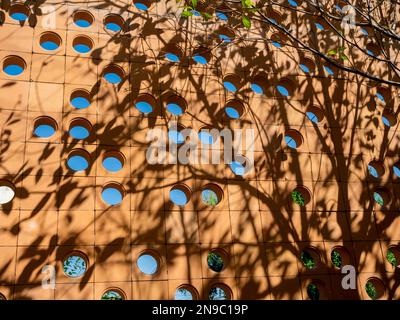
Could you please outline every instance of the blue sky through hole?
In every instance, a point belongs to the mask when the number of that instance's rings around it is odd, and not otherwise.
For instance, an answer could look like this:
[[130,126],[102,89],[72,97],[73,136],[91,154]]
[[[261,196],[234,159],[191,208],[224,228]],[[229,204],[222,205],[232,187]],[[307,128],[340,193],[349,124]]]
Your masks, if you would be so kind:
[[216,12],[216,17],[221,20],[225,21],[229,19],[228,18],[227,15],[221,12],[216,11],[218,12]]
[[87,20],[83,19],[79,19],[74,21],[76,25],[80,27],[85,28],[89,27],[91,24],[91,22]]
[[290,136],[285,136],[285,141],[286,143],[289,147],[294,149],[297,148],[297,142]]
[[152,255],[148,254],[144,254],[140,256],[137,261],[137,265],[140,271],[145,274],[150,275],[155,274],[158,268],[158,264],[157,261]]
[[166,107],[168,112],[172,113],[174,115],[178,116],[182,114],[183,112],[182,108],[177,104],[175,103],[168,103]]
[[254,93],[259,94],[263,94],[263,90],[261,86],[257,84],[253,83],[251,85],[251,89],[252,89]]
[[400,177],[400,164],[395,164],[393,168],[394,174],[398,177]]
[[285,96],[289,96],[289,92],[284,86],[280,85],[279,86],[278,84],[277,89],[281,95]]
[[224,81],[223,84],[226,90],[230,91],[231,92],[236,92],[237,90],[236,86],[232,83],[228,81]]
[[113,84],[117,84],[121,82],[122,80],[120,76],[116,73],[112,72],[108,72],[104,74],[104,79],[110,83]]
[[153,108],[150,103],[144,101],[140,101],[135,103],[135,107],[141,112],[145,114],[151,113],[153,110]]
[[45,41],[40,44],[43,49],[50,51],[56,50],[59,46],[56,42],[52,41]]
[[86,170],[88,168],[89,164],[86,158],[82,156],[78,155],[74,155],[74,156],[69,157],[67,163],[69,168],[72,170],[77,172]]
[[171,53],[166,53],[165,56],[166,59],[172,62],[175,62],[176,63],[180,61],[179,57],[175,54]]
[[71,105],[77,109],[84,109],[89,107],[90,105],[90,101],[87,99],[81,96],[79,96],[72,99],[71,100]]
[[207,59],[204,57],[200,55],[195,55],[194,54],[193,59],[196,63],[198,63],[202,65],[206,65],[207,63]]
[[135,6],[138,10],[147,11],[148,9],[148,7],[144,4],[139,2],[135,2],[134,4]]
[[74,48],[78,53],[86,53],[90,52],[91,48],[91,47],[85,44],[76,44],[75,43]]
[[106,29],[114,32],[117,32],[121,30],[121,28],[118,24],[110,22],[111,23],[108,23],[105,25]]
[[188,201],[188,199],[185,192],[179,189],[171,189],[169,193],[170,199],[174,204],[180,206],[184,206]]
[[241,163],[237,161],[233,161],[230,165],[230,167],[233,173],[239,176],[243,176],[245,173],[245,166]]
[[376,177],[374,178],[378,178],[379,176],[379,174],[375,167],[371,165],[368,165],[368,170],[371,176]]
[[11,14],[11,18],[15,19],[13,20],[21,21],[25,21],[28,17],[27,15],[21,12],[16,12]]
[[175,300],[193,300],[193,296],[191,292],[188,289],[184,288],[178,288],[175,293]]
[[240,115],[238,111],[233,107],[227,106],[225,109],[225,111],[229,118],[235,119],[239,119],[240,117]]
[[88,130],[85,127],[77,125],[78,126],[73,126],[69,131],[70,135],[75,139],[86,139],[89,135],[90,134]]
[[7,65],[3,70],[5,73],[11,76],[16,76],[21,74],[24,70],[21,66],[13,64],[9,64],[11,65]]
[[310,70],[305,64],[301,64],[299,65],[302,71],[306,73],[310,73]]
[[36,126],[33,133],[38,137],[43,138],[47,138],[52,136],[55,132],[55,128],[49,125],[43,124]]
[[309,111],[307,112],[306,113],[306,114],[309,120],[313,122],[314,123],[318,124],[319,120],[318,118],[313,112]]
[[122,202],[123,197],[120,191],[114,187],[106,187],[102,192],[102,198],[107,204],[112,205],[116,205]]
[[111,157],[107,157],[103,160],[102,164],[105,169],[110,172],[117,172],[121,170],[123,166],[122,162],[117,158],[115,157],[109,156]]

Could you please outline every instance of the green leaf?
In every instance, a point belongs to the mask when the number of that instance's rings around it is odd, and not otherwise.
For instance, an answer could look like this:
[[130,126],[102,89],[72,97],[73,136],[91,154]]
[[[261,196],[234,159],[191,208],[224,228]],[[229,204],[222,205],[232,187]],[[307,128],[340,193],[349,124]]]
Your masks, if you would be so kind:
[[198,0],[193,0],[191,1],[194,8],[197,6],[198,2]]
[[340,57],[343,61],[347,61],[350,59],[346,56],[348,55],[345,55],[343,52],[340,56]]
[[246,27],[248,29],[250,29],[251,25],[251,22],[248,16],[243,16],[242,18],[242,22],[245,28]]
[[188,17],[193,16],[193,13],[190,11],[185,10],[185,11],[182,12],[182,17]]
[[328,51],[328,55],[336,55],[337,54],[337,50],[335,49],[331,49],[333,50]]
[[213,17],[212,16],[212,15],[206,12],[202,13],[201,13],[203,17],[207,20]]

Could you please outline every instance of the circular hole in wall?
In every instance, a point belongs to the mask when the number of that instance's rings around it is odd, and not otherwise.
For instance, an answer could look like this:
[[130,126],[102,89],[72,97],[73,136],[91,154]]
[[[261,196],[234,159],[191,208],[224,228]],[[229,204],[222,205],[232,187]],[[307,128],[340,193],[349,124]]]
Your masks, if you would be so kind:
[[198,299],[198,295],[197,291],[193,286],[184,284],[178,287],[175,292],[175,300],[196,300]]
[[159,265],[159,259],[154,252],[143,252],[145,253],[140,254],[137,260],[137,266],[138,268],[143,274],[148,275],[153,275],[158,271]]
[[125,74],[124,70],[120,66],[113,64],[111,64],[104,68],[103,73],[103,78],[108,82],[112,84],[116,84],[120,83],[125,76]]
[[258,75],[254,77],[253,78],[250,85],[250,86],[253,92],[257,94],[263,94],[266,92],[267,86],[267,81],[266,77]]
[[0,180],[0,205],[2,205],[6,204],[10,202],[14,199],[15,195],[15,189],[14,185],[10,182],[5,180]]
[[201,196],[202,202],[206,205],[211,206],[215,206],[222,201],[223,195],[223,191],[218,185],[214,184],[208,184],[202,188]]
[[195,48],[194,54],[193,52],[192,59],[198,64],[205,65],[210,61],[211,57],[211,53],[209,49],[205,47],[200,47],[196,49]]
[[337,72],[337,68],[333,65],[329,63],[328,64],[324,64],[323,67],[325,71],[328,76],[335,76]]
[[73,138],[79,140],[83,140],[88,138],[89,137],[92,130],[92,126],[90,122],[87,120],[83,118],[76,118],[71,121],[69,128],[69,135]]
[[323,121],[324,117],[324,111],[320,108],[316,106],[311,106],[307,108],[306,115],[308,119],[312,122],[316,124],[318,124]]
[[226,21],[229,19],[230,13],[229,15],[230,11],[231,11],[229,7],[223,4],[218,6],[217,6],[215,10],[215,15],[219,20]]
[[125,193],[125,191],[122,185],[116,182],[110,182],[103,186],[103,187],[101,195],[103,201],[108,205],[112,206],[117,205],[121,203],[124,197]]
[[54,135],[57,129],[57,124],[55,120],[49,117],[47,117],[43,116],[43,117],[36,118],[34,121],[34,128],[33,132],[34,136],[41,138],[48,138]]
[[102,294],[101,299],[102,300],[126,300],[126,296],[124,292],[121,289],[117,288],[112,288],[108,289]]
[[309,270],[312,270],[317,268],[320,262],[320,257],[318,251],[314,248],[308,247],[303,250],[300,255],[300,259],[305,268]]
[[308,284],[306,289],[308,298],[311,300],[316,301],[320,300],[320,286],[318,282],[312,282]]
[[53,51],[59,48],[61,44],[61,39],[59,35],[53,32],[45,32],[41,34],[39,41],[40,45],[44,50]]
[[125,28],[124,27],[125,22],[123,18],[120,16],[116,14],[110,14],[105,17],[103,22],[104,24],[105,29],[112,32],[118,32]]
[[400,177],[400,161],[397,161],[393,166],[393,170],[394,174],[398,177]]
[[378,205],[382,206],[386,205],[390,202],[391,198],[391,196],[389,190],[384,187],[378,187],[374,189],[373,194],[373,199]]
[[140,94],[135,100],[134,104],[135,104],[136,109],[145,114],[147,114],[152,113],[156,106],[156,101],[155,97],[149,94]]
[[302,0],[287,0],[287,1],[289,4],[290,5],[294,7],[297,7],[301,5],[302,4]]
[[72,150],[68,156],[67,160],[67,164],[68,168],[75,172],[79,172],[87,170],[89,167],[90,161],[90,157],[89,153],[84,150],[80,149],[74,149],[76,150]]
[[235,175],[239,176],[243,176],[249,172],[252,168],[250,161],[248,158],[242,155],[237,155],[234,161],[232,161],[229,165],[231,170]]
[[284,135],[285,142],[288,146],[289,147],[293,149],[299,148],[302,144],[303,142],[303,138],[302,134],[298,131],[293,129],[290,129],[285,132],[285,137]]
[[274,47],[278,48],[282,48],[285,44],[287,40],[287,37],[282,34],[283,33],[277,32],[271,35],[271,43]]
[[370,42],[366,46],[367,53],[371,56],[376,57],[380,55],[381,51],[379,46],[375,44]]
[[150,0],[142,0],[136,1],[137,0],[133,1],[134,6],[139,10],[144,11],[148,11],[152,4],[152,1]]
[[385,168],[382,162],[380,161],[372,160],[374,161],[369,162],[367,167],[370,175],[375,178],[379,178],[383,176],[385,172]]
[[230,43],[234,40],[235,36],[235,32],[230,28],[226,27],[221,27],[217,32],[219,38],[222,42],[226,43]]
[[230,300],[232,297],[232,292],[229,287],[224,284],[214,284],[210,289],[209,294],[208,296],[209,300]]
[[267,19],[267,20],[273,24],[278,25],[280,25],[282,22],[282,17],[278,12],[274,10],[269,8],[266,13]]
[[311,58],[303,57],[300,60],[299,64],[299,68],[305,73],[309,74],[314,72],[316,67],[314,62]]
[[89,37],[81,35],[79,35],[73,39],[73,43],[72,44],[75,51],[79,53],[84,54],[89,53],[93,48],[93,42]]
[[121,152],[117,151],[108,151],[104,154],[102,164],[105,169],[110,172],[114,173],[120,171],[123,167],[125,162],[125,158],[123,154]]
[[176,126],[171,126],[168,131],[168,139],[177,145],[182,144],[185,142],[185,137],[182,132],[185,128],[183,125],[179,124]]
[[187,105],[186,101],[181,96],[175,95],[170,95],[166,100],[166,108],[168,112],[176,116],[180,116],[181,115],[186,111]]
[[15,4],[11,5],[9,10],[9,14],[11,18],[17,21],[23,21],[27,20],[30,13],[30,11],[29,7],[23,4]]
[[317,30],[325,30],[329,29],[329,26],[322,18],[318,17],[314,20],[315,28],[316,26]]
[[345,265],[349,265],[351,262],[350,255],[346,248],[342,246],[337,246],[332,249],[331,254],[331,261],[333,265],[336,269],[340,269],[341,267]]
[[365,285],[364,289],[368,296],[371,300],[376,300],[382,298],[385,294],[385,287],[382,281],[383,280],[377,279],[379,278],[371,277],[373,278],[369,278],[365,284]]
[[400,250],[399,246],[390,246],[387,251],[386,254],[386,258],[387,260],[394,268],[399,267],[400,263]]
[[91,104],[91,96],[89,92],[83,89],[77,89],[72,92],[70,98],[70,103],[74,108],[79,109],[83,109],[88,108]]
[[226,267],[227,263],[227,254],[225,251],[218,249],[209,252],[207,256],[207,264],[210,270],[211,270],[215,272],[220,272]]
[[81,28],[85,28],[89,27],[93,24],[94,20],[94,18],[92,14],[90,12],[82,10],[78,10],[73,13],[73,21],[75,25],[81,27]]
[[278,92],[281,96],[287,97],[293,95],[294,89],[294,83],[290,80],[285,78],[281,80],[280,80],[276,86],[276,88]]
[[188,203],[191,196],[191,191],[189,187],[183,184],[177,184],[170,189],[169,193],[169,197],[172,203],[178,206],[184,206]]
[[242,102],[238,100],[234,99],[227,102],[224,108],[226,114],[228,118],[235,120],[241,118],[245,111],[245,108]]
[[303,207],[309,203],[311,199],[311,193],[309,189],[304,186],[297,186],[291,193],[290,197],[292,202],[300,206],[301,207]]
[[26,63],[21,57],[17,56],[8,56],[4,58],[2,65],[2,69],[4,73],[10,76],[17,76],[21,74],[25,71],[26,67]]
[[230,75],[226,75],[223,79],[223,84],[225,89],[230,92],[236,92],[240,87],[240,81],[241,83],[239,76],[238,76],[234,74],[228,74]]
[[164,50],[164,58],[170,62],[175,63],[179,63],[181,60],[183,56],[183,52],[181,48],[178,45],[174,44],[169,44]]
[[81,252],[76,251],[68,255],[63,261],[63,271],[66,276],[72,278],[78,278],[83,276],[87,270],[88,264],[88,258]]
[[388,109],[385,109],[382,114],[382,120],[383,124],[387,127],[392,127],[396,125],[397,123],[397,117],[395,113]]
[[388,87],[380,86],[382,87],[378,87],[376,92],[376,96],[380,102],[381,101],[382,103],[386,103],[390,101],[391,99],[391,93],[389,88]]

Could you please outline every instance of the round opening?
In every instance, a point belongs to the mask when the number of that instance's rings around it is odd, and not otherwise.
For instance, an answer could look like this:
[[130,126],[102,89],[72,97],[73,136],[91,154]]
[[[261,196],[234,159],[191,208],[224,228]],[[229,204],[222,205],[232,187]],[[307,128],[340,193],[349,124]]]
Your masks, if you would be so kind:
[[302,57],[304,58],[301,58],[299,64],[299,68],[305,73],[309,74],[314,72],[316,67],[314,61],[311,59],[306,57]]
[[224,108],[226,114],[228,118],[235,120],[236,120],[242,117],[243,113],[244,115],[245,108],[242,102],[238,100],[231,100],[227,102]]
[[350,264],[350,255],[347,250],[344,247],[340,246],[336,246],[331,252],[331,261],[333,265],[336,269],[340,269],[342,266]]
[[147,94],[141,94],[136,98],[134,103],[136,108],[141,112],[145,114],[149,114],[150,113],[155,109],[156,105],[156,100],[153,95]]
[[141,0],[137,1],[133,1],[134,6],[139,10],[143,11],[147,11],[150,7],[152,3],[152,1],[150,0]]
[[183,56],[183,52],[181,48],[178,46],[174,44],[170,44],[172,45],[168,45],[164,50],[164,58],[170,62],[177,63],[179,63],[181,60]]
[[392,127],[396,125],[397,123],[397,118],[395,114],[391,110],[385,109],[382,114],[382,121],[384,125],[388,127]]
[[191,191],[190,188],[183,184],[179,184],[172,187],[169,193],[169,195],[171,202],[178,206],[183,206],[187,204],[189,200],[191,195]]
[[[198,137],[201,143],[205,145],[212,145],[217,139],[217,135],[211,130],[214,130],[210,127],[202,127],[199,132]],[[218,133],[217,131],[216,133]]]
[[261,76],[255,76],[251,82],[250,86],[253,92],[257,94],[264,94],[267,88],[267,80],[265,77]]
[[206,205],[211,206],[215,206],[219,203],[220,203],[223,197],[223,192],[221,188],[217,185],[213,184],[209,184],[205,186],[204,186],[202,190],[201,195],[202,202]]
[[317,124],[323,121],[324,117],[324,113],[322,109],[316,106],[309,106],[311,107],[307,108],[306,115],[309,120],[314,123]]
[[10,76],[17,76],[23,73],[26,68],[26,64],[24,60],[21,57],[17,56],[8,56],[3,60],[3,64],[2,66],[3,72]]
[[34,136],[41,138],[48,138],[54,135],[57,129],[57,124],[54,119],[53,119],[49,117],[40,117],[34,120],[34,131],[33,129]]
[[106,30],[113,32],[117,32],[121,31],[124,27],[125,22],[123,18],[120,16],[116,14],[110,14],[105,17],[103,22]]
[[121,289],[117,288],[112,288],[106,290],[101,297],[101,300],[125,300],[125,295],[123,291]]
[[315,26],[318,30],[327,30],[329,28],[328,24],[322,19],[323,18],[317,17],[314,22]]
[[207,264],[210,269],[215,272],[220,272],[226,267],[227,261],[227,254],[221,250],[213,250],[207,254]]
[[290,5],[294,7],[297,7],[301,5],[302,1],[303,0],[287,0],[287,1],[289,4]]
[[72,170],[72,171],[79,172],[87,170],[89,167],[90,160],[90,156],[89,153],[84,150],[80,149],[78,149],[71,151],[71,152],[68,156],[67,160],[67,164],[68,168]]
[[320,299],[320,292],[318,284],[314,282],[313,282],[307,285],[307,294],[309,299],[315,301],[321,300]]
[[218,32],[218,36],[221,41],[225,43],[230,43],[234,40],[235,36],[235,32],[231,29],[226,27],[221,27]]
[[83,109],[88,108],[91,104],[91,96],[89,92],[83,89],[77,89],[79,90],[74,90],[71,94],[70,99],[70,103],[74,108],[79,109]]
[[110,172],[114,173],[120,171],[123,167],[125,162],[125,158],[121,152],[115,151],[109,151],[104,154],[102,164],[105,169]]
[[400,248],[397,246],[390,246],[387,251],[386,254],[386,258],[387,260],[394,268],[399,267],[400,263]]
[[366,283],[365,286],[365,291],[369,297],[370,299],[375,300],[379,299],[383,297],[385,293],[385,287],[383,283],[380,279],[376,278],[369,278]]
[[388,103],[386,102],[390,101],[391,95],[390,89],[387,87],[378,87],[377,89],[376,96],[380,102],[381,101],[383,103]]
[[112,84],[116,84],[120,83],[125,76],[125,72],[124,71],[120,66],[114,65],[109,65],[103,69],[103,78],[108,82]]
[[313,248],[308,248],[306,249],[305,249],[301,252],[300,259],[306,269],[311,270],[316,269],[318,265],[320,260],[318,252]]
[[196,289],[192,286],[188,285],[182,285],[177,288],[175,292],[175,300],[195,300],[198,298],[198,294]]
[[235,92],[239,89],[240,85],[240,79],[237,75],[232,74],[225,76],[223,79],[223,84],[225,89],[230,92]]
[[158,271],[159,265],[158,259],[152,254],[148,252],[144,252],[146,253],[141,254],[137,260],[137,266],[142,273],[148,275],[153,275]]
[[5,180],[0,180],[0,205],[6,204],[10,202],[14,199],[15,195],[15,189],[14,185],[10,182]]
[[27,20],[30,13],[30,9],[26,5],[20,4],[14,4],[13,6],[12,4],[9,10],[9,14],[11,18],[17,21],[23,21]]
[[372,160],[374,161],[369,162],[367,167],[368,169],[369,175],[375,178],[379,178],[383,176],[385,172],[385,168],[382,162],[380,161]]
[[267,20],[273,24],[278,25],[282,23],[282,18],[280,14],[276,11],[272,9],[268,9],[267,12]]
[[92,126],[90,122],[87,120],[83,118],[76,118],[71,121],[69,128],[69,135],[73,138],[79,140],[83,140],[88,138],[89,137],[92,130]]
[[72,44],[75,51],[79,53],[85,54],[90,52],[93,48],[93,42],[90,38],[86,36],[81,35],[76,37],[75,37]]
[[330,76],[334,76],[335,74],[335,70],[336,70],[333,65],[323,65],[323,67],[326,73]]
[[288,79],[282,79],[276,86],[276,88],[280,95],[286,97],[293,95],[294,87],[294,85],[292,81]]
[[45,50],[51,51],[55,50],[59,48],[61,44],[61,40],[60,36],[53,32],[45,32],[41,34],[39,42],[41,47]]
[[307,187],[301,186],[297,186],[291,193],[291,198],[292,202],[300,206],[301,207],[303,207],[309,203],[311,199],[311,194]]
[[394,174],[398,177],[400,177],[400,161],[397,161],[393,166],[393,170]]
[[168,97],[166,101],[166,108],[168,112],[176,116],[180,116],[181,115],[185,112],[187,105],[185,100],[181,97],[177,95],[173,95],[169,97]]
[[91,26],[92,25],[94,21],[94,17],[93,16],[90,12],[81,10],[74,12],[73,17],[74,24],[82,28],[86,28]]
[[373,193],[373,198],[376,203],[381,206],[387,205],[390,201],[390,194],[388,190],[386,188],[382,187],[378,187],[377,189],[376,187]]
[[117,205],[121,203],[124,197],[125,193],[124,189],[122,185],[116,182],[110,182],[103,187],[101,195],[103,201],[107,204],[111,206]]
[[202,47],[198,48],[194,51],[192,58],[196,63],[201,65],[205,65],[210,61],[211,55],[211,54],[208,48]]
[[252,168],[252,166],[248,158],[242,155],[236,155],[236,159],[229,164],[231,170],[235,175],[239,176],[243,176],[249,172]]
[[78,278],[84,275],[85,272],[87,271],[88,261],[87,257],[82,253],[80,252],[74,252],[67,256],[63,261],[63,271],[66,276],[73,278]]
[[271,35],[271,43],[274,47],[278,48],[282,48],[287,40],[287,37],[282,34],[283,33],[278,32]]
[[177,145],[182,144],[185,142],[185,137],[182,133],[181,131],[185,129],[185,127],[179,124],[176,126],[171,126],[168,131],[168,139]]
[[379,46],[373,43],[368,43],[366,46],[367,52],[369,55],[374,57],[379,56],[381,51]]
[[288,146],[289,147],[293,149],[299,148],[302,144],[303,142],[303,138],[300,132],[296,130],[292,129],[290,129],[285,132],[285,138],[284,136],[285,141]]
[[217,284],[213,286],[212,286],[209,293],[209,300],[230,300],[232,296],[231,290],[226,285],[222,284]]

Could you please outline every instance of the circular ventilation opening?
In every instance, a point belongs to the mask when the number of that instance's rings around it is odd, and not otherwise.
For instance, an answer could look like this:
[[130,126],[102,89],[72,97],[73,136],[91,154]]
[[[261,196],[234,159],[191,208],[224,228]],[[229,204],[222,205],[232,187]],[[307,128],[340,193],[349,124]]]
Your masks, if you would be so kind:
[[378,187],[377,189],[376,187],[373,193],[373,198],[376,203],[381,206],[387,205],[390,201],[391,199],[390,193],[386,188],[382,187]]
[[78,278],[83,276],[87,270],[88,265],[88,261],[87,256],[80,252],[74,252],[69,255],[63,260],[63,271],[66,276],[72,278]]
[[116,151],[108,151],[104,154],[102,164],[105,169],[110,172],[114,173],[119,171],[124,167],[125,159],[124,155],[120,152]]
[[177,126],[171,126],[168,131],[168,139],[177,145],[182,144],[185,142],[185,137],[182,132],[185,128],[183,125],[178,124]]
[[41,34],[39,42],[40,42],[40,46],[45,50],[51,51],[55,50],[59,48],[61,44],[61,40],[60,36],[53,32],[46,32]]
[[73,107],[77,109],[83,109],[88,108],[91,104],[91,96],[89,92],[83,89],[77,89],[72,92],[70,98],[70,102]]
[[390,246],[387,251],[386,254],[386,258],[387,260],[394,268],[399,267],[400,263],[400,250],[399,246]]
[[230,92],[236,92],[240,87],[240,79],[237,75],[231,74],[227,75],[223,78],[223,84],[225,89]]
[[4,73],[10,76],[17,76],[23,73],[26,68],[26,64],[24,60],[21,57],[17,56],[7,56],[3,61],[3,63],[2,68]]
[[120,16],[116,14],[108,14],[104,19],[104,25],[106,30],[113,32],[117,32],[121,31],[124,27],[125,22],[123,18]]
[[197,291],[193,286],[187,285],[185,284],[178,287],[175,292],[175,300],[196,300],[198,299],[198,295]]
[[89,137],[92,130],[92,126],[90,122],[87,120],[83,118],[76,118],[71,121],[69,128],[69,135],[73,138],[79,140],[83,140],[88,138]]
[[272,9],[268,9],[266,14],[267,16],[267,20],[273,24],[276,25],[278,25],[282,23],[282,16],[276,11]]
[[57,129],[57,124],[55,120],[49,117],[40,117],[34,120],[34,136],[41,138],[48,138],[54,135]]
[[311,200],[311,193],[309,189],[303,186],[297,186],[291,193],[291,201],[296,204],[302,207],[306,206]]
[[108,205],[112,206],[117,205],[121,203],[124,197],[125,193],[125,191],[122,185],[116,182],[110,182],[105,185],[102,190],[101,196],[103,201]]
[[250,86],[253,92],[260,95],[265,93],[267,88],[267,80],[265,77],[261,76],[255,76],[251,82]]
[[9,14],[11,18],[17,21],[23,21],[27,20],[30,13],[30,9],[26,5],[20,4],[14,4],[13,6],[12,4],[9,10]]
[[316,124],[318,124],[323,121],[324,117],[324,113],[322,109],[316,106],[312,106],[308,108],[307,107],[306,115],[308,119],[312,122]]
[[181,60],[183,56],[183,52],[181,48],[178,46],[174,44],[175,45],[168,45],[164,50],[164,58],[170,62],[177,63],[179,63]]
[[331,76],[335,76],[336,72],[336,67],[330,64],[327,64],[323,66],[324,69],[327,74],[327,75]]
[[112,288],[108,289],[102,294],[101,299],[102,300],[126,300],[126,296],[124,292],[121,289],[117,288]]
[[177,95],[172,95],[166,99],[166,108],[168,112],[176,116],[180,116],[181,115],[186,111],[187,105],[185,99]]
[[314,62],[312,59],[305,57],[304,57],[300,59],[299,66],[301,70],[305,73],[309,74],[314,72],[316,67]]
[[208,298],[210,299],[208,300],[230,300],[232,297],[232,293],[229,287],[223,284],[216,284],[211,287]]
[[159,260],[157,255],[151,252],[145,252],[141,254],[137,260],[137,266],[140,271],[144,274],[147,275],[153,275],[158,271],[159,267]]
[[211,53],[208,48],[202,47],[198,48],[194,51],[192,58],[196,63],[201,65],[205,65],[210,61],[211,57]]
[[90,157],[89,153],[84,150],[80,149],[78,149],[71,151],[71,152],[68,156],[67,161],[67,165],[69,169],[75,172],[79,172],[87,170],[89,167],[90,161]]
[[225,43],[229,43],[233,41],[235,37],[235,33],[232,29],[225,27],[221,27],[218,32],[218,36],[221,41]]
[[223,195],[223,191],[218,185],[212,184],[208,184],[202,188],[201,197],[203,204],[210,206],[215,206],[222,201]]
[[293,95],[294,89],[294,85],[292,81],[288,79],[282,79],[276,86],[276,88],[280,95],[286,97]]
[[320,291],[319,286],[320,288],[320,284],[316,282],[312,282],[308,284],[306,289],[308,298],[311,300],[316,301],[320,300]]
[[151,7],[152,1],[150,0],[141,0],[139,1],[133,1],[134,6],[139,10],[143,11],[147,11]]
[[73,18],[74,24],[82,28],[86,28],[91,26],[92,25],[94,21],[94,17],[93,16],[90,12],[86,11],[76,11],[75,13],[74,11]]
[[301,5],[302,4],[302,0],[287,0],[287,1],[289,4],[290,5],[294,7],[297,7]]
[[300,132],[296,130],[292,129],[290,129],[285,132],[285,142],[288,146],[289,147],[293,149],[299,148],[302,144],[303,142],[303,138]]
[[306,269],[311,270],[315,269],[318,267],[320,260],[319,254],[318,253],[316,249],[312,248],[307,248],[303,250],[300,255],[300,259]]
[[242,102],[238,100],[231,100],[227,102],[224,108],[226,114],[228,118],[236,120],[242,117],[243,113],[244,115],[245,108]]
[[382,281],[382,280],[373,277],[368,279],[365,285],[365,291],[369,297],[370,299],[375,300],[379,299],[383,297],[385,293],[385,287]]
[[385,109],[382,114],[382,120],[383,124],[387,127],[392,127],[396,125],[397,123],[397,118],[394,112],[390,111],[392,110]]
[[374,161],[369,162],[367,167],[370,175],[375,178],[379,178],[383,176],[385,172],[385,168],[382,162],[380,161],[372,160]]
[[339,269],[343,267],[341,266],[349,265],[351,262],[350,255],[346,248],[345,248],[341,246],[336,246],[331,252],[331,261],[333,265],[336,269]]
[[108,65],[103,71],[103,78],[108,82],[112,84],[116,84],[120,83],[125,76],[125,72],[124,71],[120,66],[114,65]]
[[378,87],[377,89],[376,96],[380,102],[381,101],[383,103],[387,103],[391,98],[391,93],[389,88],[385,87]]
[[2,205],[6,204],[10,202],[14,199],[15,195],[15,189],[14,185],[10,182],[5,180],[0,180],[0,205]]
[[172,203],[173,203],[178,206],[184,206],[188,203],[191,196],[191,191],[189,187],[183,184],[179,184],[172,187],[169,193],[169,197]]
[[398,177],[400,177],[400,161],[397,161],[393,166],[393,170],[394,174]]
[[218,250],[213,250],[208,253],[207,258],[207,264],[210,270],[214,271],[215,272],[221,272],[226,267],[227,263],[227,254],[223,250],[217,249]]
[[271,35],[271,43],[274,47],[278,48],[282,48],[286,42],[287,41],[287,37],[282,34],[283,33],[278,32]]
[[90,38],[86,36],[81,35],[76,37],[73,40],[73,47],[76,52],[84,54],[89,53],[93,48],[93,42]]
[[141,112],[145,114],[147,114],[152,113],[156,106],[156,100],[153,95],[147,94],[141,94],[136,98],[134,103],[136,108],[137,109]]
[[239,176],[243,176],[249,172],[252,168],[252,166],[249,160],[249,159],[242,155],[237,155],[234,161],[232,161],[229,165],[231,170],[235,175]]
[[318,17],[314,22],[315,26],[318,30],[326,30],[330,27],[329,26],[322,18]]
[[381,51],[379,46],[373,43],[369,43],[366,45],[367,53],[371,56],[376,57],[380,55]]

